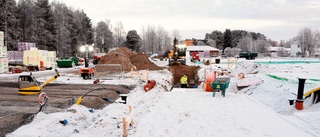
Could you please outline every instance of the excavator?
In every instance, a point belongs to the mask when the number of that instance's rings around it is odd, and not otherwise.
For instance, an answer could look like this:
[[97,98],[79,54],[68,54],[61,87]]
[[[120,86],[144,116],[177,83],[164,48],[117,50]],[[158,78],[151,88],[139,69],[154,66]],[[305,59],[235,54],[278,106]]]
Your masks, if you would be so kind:
[[38,81],[37,80],[32,74],[31,72],[30,75],[20,75],[18,79],[18,83],[19,93],[21,95],[31,95],[38,94],[42,91],[43,87],[56,79],[61,76],[60,75],[59,72],[56,70],[55,69],[56,75],[46,81],[47,82],[42,83]]
[[170,50],[170,53],[168,54],[169,62],[169,66],[180,65],[186,65],[186,45],[177,45],[178,41],[175,37],[174,39],[174,43],[173,50]]

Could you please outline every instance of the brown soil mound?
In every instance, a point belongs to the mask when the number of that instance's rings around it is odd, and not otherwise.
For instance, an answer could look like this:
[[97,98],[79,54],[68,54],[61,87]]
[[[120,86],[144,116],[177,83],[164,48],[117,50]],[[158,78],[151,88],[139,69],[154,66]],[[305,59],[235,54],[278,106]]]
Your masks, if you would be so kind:
[[187,74],[188,78],[188,83],[190,84],[194,84],[198,83],[199,80],[198,75],[197,73],[200,68],[199,66],[193,66],[181,65],[178,65],[174,66],[170,66],[169,70],[173,75],[173,84],[175,85],[180,84],[180,78],[185,74]]
[[121,48],[116,49],[110,52],[118,52],[122,53],[128,57],[133,56],[131,55],[137,54],[131,50],[130,49],[125,47],[121,47]]
[[135,66],[137,70],[147,70],[145,69],[154,70],[161,70],[162,68],[156,65],[148,59],[147,55],[146,54],[138,53],[136,54],[131,56],[130,59],[131,63]]
[[133,68],[136,70],[147,70],[145,69],[154,70],[160,70],[163,68],[159,67],[149,60],[146,54],[132,52],[131,50],[125,47],[121,47],[121,48],[116,49],[109,52],[105,56],[101,57],[100,62],[99,60],[98,64],[121,64],[123,68],[124,71],[131,71],[131,68]]
[[113,50],[109,52],[108,53],[108,54],[102,57],[98,63],[99,64],[121,64],[124,70],[125,71],[129,71],[134,67],[131,63],[129,58],[130,56],[136,54],[129,49],[127,48],[118,48],[120,49]]

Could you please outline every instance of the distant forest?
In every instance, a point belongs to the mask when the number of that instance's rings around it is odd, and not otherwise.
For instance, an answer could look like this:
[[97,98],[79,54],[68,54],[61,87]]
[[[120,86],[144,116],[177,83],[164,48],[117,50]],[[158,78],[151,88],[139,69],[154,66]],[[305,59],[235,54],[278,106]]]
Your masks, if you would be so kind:
[[[5,31],[5,46],[10,50],[17,50],[17,42],[30,42],[35,43],[39,49],[49,50],[53,50],[57,51],[57,57],[64,57],[75,56],[80,53],[79,47],[83,45],[93,45],[101,52],[108,52],[111,48],[125,46],[137,52],[144,52],[150,54],[156,53],[161,54],[172,48],[173,38],[175,37],[181,40],[181,35],[179,30],[172,30],[171,33],[161,26],[147,25],[149,26],[141,26],[141,30],[131,30],[125,32],[122,22],[116,22],[114,26],[110,22],[110,20],[100,21],[94,27],[91,20],[83,10],[75,10],[61,2],[53,2],[51,3],[47,0],[19,0],[17,4],[15,0],[0,0],[0,6],[1,10],[0,15],[0,31]],[[302,45],[304,45],[302,51],[307,51],[313,53],[318,44],[318,38],[313,38],[313,43],[303,39],[310,30],[312,32],[311,36],[316,36],[311,29],[305,28],[300,31],[298,36],[287,42],[278,43],[269,39],[264,35],[260,33],[250,32],[243,30],[233,30],[227,29],[223,32],[215,30],[210,33],[204,34],[204,44],[220,49],[224,52],[230,54],[235,51],[231,49],[239,49],[245,51],[264,53],[267,47],[274,46],[290,47],[290,42],[297,41]],[[307,32],[303,33],[305,29]]]

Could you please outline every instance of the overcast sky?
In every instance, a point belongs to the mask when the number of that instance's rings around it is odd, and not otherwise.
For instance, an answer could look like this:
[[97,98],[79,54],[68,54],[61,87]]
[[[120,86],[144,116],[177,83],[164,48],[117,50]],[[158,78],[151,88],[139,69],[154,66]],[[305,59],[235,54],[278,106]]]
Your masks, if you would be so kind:
[[110,20],[112,25],[120,21],[123,23],[126,32],[133,30],[141,31],[142,26],[152,25],[156,26],[161,25],[171,33],[173,29],[179,30],[182,36],[182,39],[193,38],[203,39],[206,33],[210,33],[215,30],[224,32],[226,28],[233,30],[238,29],[261,33],[274,40],[287,40],[297,35],[300,29],[307,27],[314,29],[320,29],[320,0],[58,0],[75,9],[82,9],[92,21],[94,26],[100,21]]

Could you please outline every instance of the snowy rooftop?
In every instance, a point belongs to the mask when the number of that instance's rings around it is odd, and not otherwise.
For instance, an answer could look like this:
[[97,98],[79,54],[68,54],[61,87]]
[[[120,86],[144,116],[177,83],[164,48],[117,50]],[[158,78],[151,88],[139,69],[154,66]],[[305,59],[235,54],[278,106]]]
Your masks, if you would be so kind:
[[218,51],[220,50],[209,46],[187,46],[187,51]]

